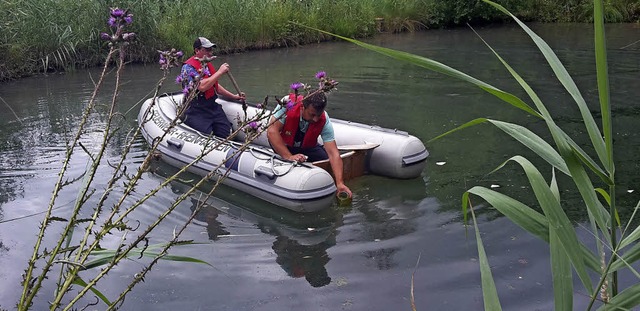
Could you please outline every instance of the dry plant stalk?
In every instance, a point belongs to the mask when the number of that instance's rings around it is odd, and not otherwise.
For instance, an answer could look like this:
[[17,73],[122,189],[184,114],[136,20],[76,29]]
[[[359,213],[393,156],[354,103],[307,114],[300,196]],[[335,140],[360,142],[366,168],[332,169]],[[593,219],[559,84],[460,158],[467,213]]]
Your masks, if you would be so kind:
[[[122,72],[125,65],[126,47],[136,34],[124,32],[125,27],[132,22],[132,15],[126,10],[113,8],[108,21],[114,34],[101,34],[102,39],[109,42],[109,50],[101,73],[74,137],[68,142],[66,154],[36,241],[33,252],[23,276],[23,291],[17,306],[19,311],[33,308],[34,299],[43,287],[51,272],[58,271],[55,296],[49,299],[49,309],[78,309],[77,305],[90,290],[107,305],[108,310],[119,308],[126,296],[173,246],[189,244],[193,241],[181,241],[179,237],[200,210],[203,204],[199,204],[182,226],[176,230],[172,239],[161,245],[159,253],[152,252],[148,244],[150,233],[204,182],[214,180],[214,185],[207,195],[211,195],[228,174],[228,170],[223,173],[219,169],[223,163],[245,150],[266,128],[255,128],[248,132],[244,143],[236,151],[200,180],[188,191],[176,199],[171,206],[144,229],[132,225],[127,217],[140,206],[215,148],[232,140],[251,123],[270,118],[271,114],[261,112],[251,119],[237,120],[240,126],[226,140],[218,140],[210,136],[202,153],[191,162],[133,203],[128,204],[144,172],[155,159],[156,150],[162,140],[180,121],[177,116],[170,124],[164,135],[152,143],[145,158],[133,174],[128,174],[125,162],[136,140],[141,134],[140,126],[132,131],[117,164],[103,163],[107,147],[119,129],[117,107]],[[91,152],[80,143],[90,116],[96,109],[96,99],[107,76],[109,65],[116,61],[115,86],[103,130],[101,145],[97,151]],[[109,301],[97,288],[97,283],[125,258],[153,254],[153,259],[139,272],[114,301]],[[82,180],[74,207],[68,219],[53,215],[54,206],[62,189]],[[161,65],[163,75],[156,85],[152,101],[156,102],[162,86],[172,68],[178,65],[182,52],[173,49],[169,51],[161,51]],[[88,168],[81,177],[68,180],[68,168],[72,155],[84,152],[88,158]],[[107,251],[99,246],[106,236],[122,232],[120,243],[116,250],[112,250],[110,256],[93,260],[99,253]],[[56,223],[66,223],[54,247],[45,247],[46,230]],[[111,175],[102,193],[92,187],[97,171],[112,168]],[[115,190],[123,190],[112,207],[105,206],[108,198],[115,196]],[[190,92],[177,115],[184,110],[197,93]],[[92,210],[91,216],[86,219],[79,219],[82,210]],[[73,236],[77,232],[83,234],[80,240],[72,244]],[[97,204],[89,204],[90,199],[98,194]],[[102,268],[93,270],[94,274],[90,275],[90,269],[98,266]],[[147,110],[144,116],[149,117],[151,110]],[[138,234],[132,240],[127,239],[134,234]],[[88,302],[84,308],[96,304]],[[190,258],[192,262],[204,262]],[[81,224],[86,226],[79,231]],[[124,187],[118,185],[122,180]]]

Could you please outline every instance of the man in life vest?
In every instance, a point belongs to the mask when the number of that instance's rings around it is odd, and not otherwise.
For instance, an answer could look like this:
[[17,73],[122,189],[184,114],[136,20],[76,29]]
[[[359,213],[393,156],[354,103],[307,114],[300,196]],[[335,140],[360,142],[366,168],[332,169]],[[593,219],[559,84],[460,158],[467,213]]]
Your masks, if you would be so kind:
[[[353,193],[344,183],[342,174],[343,170],[343,163],[335,140],[333,127],[325,110],[327,103],[326,95],[322,91],[314,93],[303,99],[302,96],[289,95],[289,98],[285,97],[285,101],[291,101],[289,108],[278,105],[275,109],[267,133],[269,142],[276,153],[288,160],[301,162],[308,161],[312,162],[329,159],[335,180],[338,194],[345,191],[350,199]],[[320,135],[324,145],[318,145],[318,139]]]
[[[185,112],[183,120],[186,125],[205,134],[213,134],[220,137],[227,138],[231,132],[231,124],[222,108],[222,106],[214,101],[220,96],[234,100],[245,100],[245,93],[233,94],[218,83],[220,77],[230,70],[228,63],[223,63],[217,71],[210,60],[216,58],[211,54],[216,45],[204,37],[198,37],[193,44],[194,51],[194,55],[185,62],[181,70],[182,84],[185,94],[191,88],[197,87],[198,95],[190,104]],[[198,84],[196,77],[200,77]]]

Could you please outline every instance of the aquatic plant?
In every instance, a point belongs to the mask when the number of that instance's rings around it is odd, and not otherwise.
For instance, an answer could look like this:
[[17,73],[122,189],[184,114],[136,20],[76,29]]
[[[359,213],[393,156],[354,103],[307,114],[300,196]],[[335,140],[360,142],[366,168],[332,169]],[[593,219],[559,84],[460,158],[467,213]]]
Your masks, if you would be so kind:
[[[127,58],[126,48],[136,37],[135,33],[126,31],[134,19],[129,10],[112,8],[107,23],[112,32],[101,36],[108,44],[109,50],[101,73],[73,137],[68,142],[65,156],[30,258],[23,276],[21,296],[17,304],[17,310],[42,309],[46,307],[34,304],[35,295],[46,295],[42,291],[49,286],[55,286],[55,292],[47,301],[51,310],[85,309],[98,303],[87,300],[85,296],[93,294],[110,310],[119,308],[128,294],[160,260],[169,260],[208,264],[200,259],[171,255],[167,252],[173,247],[197,244],[192,241],[180,240],[180,236],[201,208],[202,204],[197,205],[190,217],[174,231],[173,237],[164,243],[150,244],[154,229],[202,184],[213,180],[213,186],[207,196],[213,192],[226,176],[227,171],[218,171],[223,162],[201,179],[195,182],[193,187],[178,197],[149,224],[140,223],[130,215],[164,187],[176,179],[192,165],[217,147],[238,135],[241,129],[236,130],[227,140],[215,140],[209,136],[206,149],[192,162],[145,194],[135,195],[136,188],[144,173],[157,158],[158,154],[156,150],[162,139],[155,140],[139,166],[133,169],[127,165],[130,151],[141,135],[140,126],[130,132],[117,164],[104,159],[107,147],[121,128],[118,122],[125,121],[116,109],[120,92],[120,83]],[[115,85],[102,130],[102,136],[99,147],[91,150],[82,144],[90,118],[96,110],[97,96],[108,77],[109,67],[115,62]],[[128,284],[124,284],[116,299],[111,299],[99,290],[99,282],[107,277],[108,273],[128,258],[139,260],[144,257],[150,258]],[[165,80],[169,77],[171,69],[179,65],[183,53],[175,49],[159,52],[159,64],[164,73],[155,86],[152,99],[155,103]],[[63,188],[77,190],[77,198],[69,215],[63,215],[55,209],[58,197]],[[80,176],[72,177],[68,169],[72,157],[83,157],[87,159],[87,168]],[[105,187],[96,185],[98,172],[110,171]],[[242,152],[261,131],[247,137],[245,143],[225,161],[233,158],[238,152]],[[115,249],[106,249],[100,245],[108,243],[107,236],[120,237]],[[245,118],[242,123],[250,127],[262,119],[256,118]],[[176,117],[167,128],[166,135],[181,121]],[[148,109],[144,114],[142,122],[147,122],[152,115]],[[51,241],[51,235],[59,233],[57,240]],[[196,92],[192,91],[187,97],[192,98]],[[269,114],[262,114],[261,118],[268,118]]]
[[[574,287],[573,278],[575,273],[590,298],[588,309],[592,309],[597,300],[602,310],[626,310],[640,305],[640,287],[637,283],[626,288],[620,288],[618,273],[623,271],[640,279],[640,275],[633,266],[640,258],[640,227],[635,225],[634,217],[640,206],[640,201],[624,226],[619,216],[616,201],[616,189],[611,107],[604,25],[604,5],[602,0],[595,0],[593,6],[595,37],[595,64],[599,96],[601,125],[598,126],[581,93],[563,64],[546,42],[536,34],[519,19],[502,6],[488,0],[482,0],[514,20],[535,43],[560,82],[572,97],[580,113],[591,150],[595,152],[595,158],[578,145],[575,140],[558,125],[539,96],[525,80],[498,53],[485,43],[512,76],[525,91],[534,106],[528,104],[519,97],[432,59],[404,52],[376,46],[341,36],[336,36],[372,51],[471,83],[508,104],[544,121],[551,136],[549,143],[527,128],[517,124],[485,118],[476,119],[436,137],[432,141],[460,130],[484,123],[492,124],[540,156],[551,169],[551,173],[547,180],[537,167],[525,157],[515,155],[494,170],[504,169],[509,163],[514,163],[524,170],[530,187],[542,212],[498,191],[480,186],[473,187],[462,195],[462,209],[466,223],[469,213],[473,221],[478,250],[485,310],[501,310],[499,298],[470,199],[472,195],[478,196],[521,227],[549,244],[555,310],[573,310]],[[593,241],[584,242],[579,240],[573,225],[563,208],[563,202],[556,173],[560,173],[569,177],[570,184],[561,188],[576,187],[588,215],[588,225]],[[588,245],[597,245],[593,252]]]
[[320,71],[315,74],[315,78],[319,80],[317,88],[313,88],[311,83],[307,83],[295,82],[289,85],[291,91],[286,97],[276,97],[276,101],[280,107],[284,107],[288,110],[292,109],[297,104],[301,104],[304,99],[312,96],[320,92],[328,93],[337,89],[338,82],[328,77],[327,73],[324,71]]

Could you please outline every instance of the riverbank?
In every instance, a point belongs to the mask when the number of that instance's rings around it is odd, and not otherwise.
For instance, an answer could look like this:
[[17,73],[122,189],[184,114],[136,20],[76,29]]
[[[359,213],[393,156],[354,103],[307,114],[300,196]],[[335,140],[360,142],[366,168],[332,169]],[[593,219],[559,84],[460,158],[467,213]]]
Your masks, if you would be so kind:
[[[120,8],[129,9],[135,20],[131,30],[137,34],[136,39],[129,47],[127,56],[130,61],[143,63],[156,62],[158,58],[157,50],[172,48],[190,52],[193,38],[200,34],[217,42],[220,54],[259,49],[295,46],[333,39],[320,33],[298,26],[294,22],[325,30],[348,37],[361,38],[373,36],[377,33],[413,31],[432,28],[455,27],[459,25],[504,22],[506,17],[485,4],[461,0],[444,1],[428,0],[290,0],[200,1],[197,6],[185,1],[166,1],[146,2],[127,0],[118,2]],[[65,71],[98,65],[103,61],[106,51],[105,42],[100,39],[100,33],[109,30],[104,17],[110,6],[101,1],[85,0],[36,1],[30,0],[17,2],[0,2],[0,9],[6,13],[0,19],[3,31],[0,41],[0,82],[44,72]],[[591,20],[590,2],[585,0],[537,1],[504,0],[500,2],[520,18],[529,21],[554,22],[587,22]],[[636,22],[640,14],[640,4],[631,0],[614,0],[608,2],[606,10],[608,22]]]

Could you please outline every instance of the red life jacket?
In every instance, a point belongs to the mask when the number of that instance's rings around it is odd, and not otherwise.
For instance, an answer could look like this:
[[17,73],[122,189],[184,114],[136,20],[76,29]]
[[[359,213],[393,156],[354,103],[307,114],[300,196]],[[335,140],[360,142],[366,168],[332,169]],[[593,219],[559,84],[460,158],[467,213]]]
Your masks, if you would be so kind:
[[[298,132],[302,107],[302,102],[294,105],[293,108],[287,111],[286,116],[285,123],[281,132],[280,133],[286,145],[290,147],[294,146],[296,133]],[[318,137],[321,133],[326,121],[325,113],[323,112],[317,122],[310,122],[307,130],[302,141],[301,148],[311,148],[316,146]],[[294,98],[292,95],[290,98]]]
[[[202,64],[199,60],[195,59],[195,56],[191,56],[185,63],[195,68],[202,76],[203,79],[212,75],[216,72],[215,68],[210,61],[209,63],[208,61],[207,66],[209,71],[209,75],[204,75],[202,71]],[[213,87],[205,91],[204,94],[205,98],[208,99],[216,95],[216,91],[218,88],[218,82],[216,82]]]

